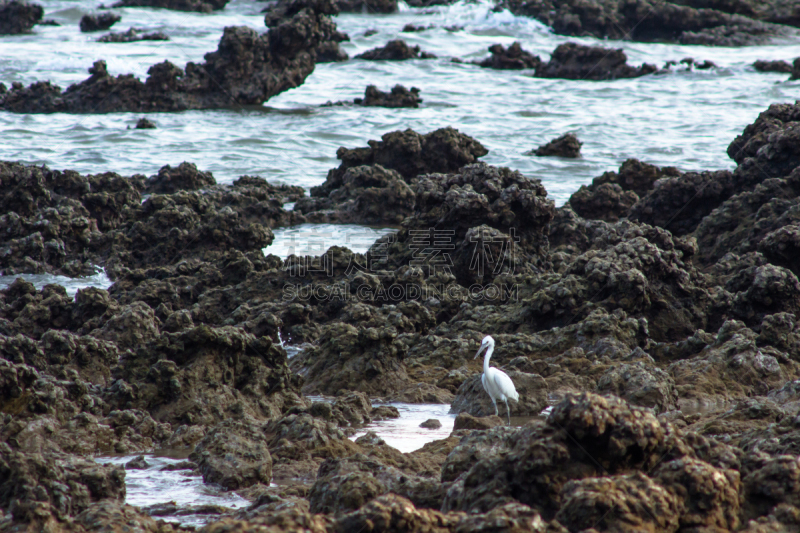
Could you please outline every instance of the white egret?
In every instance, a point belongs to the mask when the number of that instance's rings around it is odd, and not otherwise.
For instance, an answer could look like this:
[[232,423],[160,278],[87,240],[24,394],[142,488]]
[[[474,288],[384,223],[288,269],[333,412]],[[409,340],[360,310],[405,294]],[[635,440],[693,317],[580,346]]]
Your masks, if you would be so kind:
[[476,359],[485,348],[486,350],[483,367],[484,371],[481,381],[485,390],[489,395],[495,408],[495,416],[499,415],[496,402],[499,398],[504,401],[507,408],[508,423],[510,426],[510,410],[508,404],[508,399],[518,401],[519,397],[512,380],[507,374],[496,368],[488,366],[495,346],[495,342],[493,338],[487,335],[482,341],[481,345],[475,356]]

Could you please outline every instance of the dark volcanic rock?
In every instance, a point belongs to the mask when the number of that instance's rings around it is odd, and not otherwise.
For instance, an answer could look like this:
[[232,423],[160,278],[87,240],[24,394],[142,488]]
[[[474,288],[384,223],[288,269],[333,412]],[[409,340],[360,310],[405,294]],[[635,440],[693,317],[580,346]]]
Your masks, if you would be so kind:
[[492,45],[489,49],[491,56],[478,63],[481,67],[497,69],[513,69],[517,70],[522,69],[535,69],[539,67],[541,63],[541,59],[522,49],[521,44],[515,41],[508,49],[499,44]]
[[421,52],[419,46],[409,47],[405,41],[401,40],[394,40],[389,42],[383,47],[376,48],[355,56],[356,59],[373,60],[395,60],[422,59],[431,59],[437,56],[426,52]]
[[[595,522],[606,520],[606,527],[615,531],[624,524],[636,524],[656,530],[658,522],[674,530],[677,524],[696,525],[724,524],[725,529],[739,526],[739,476],[734,470],[740,465],[732,449],[694,434],[684,434],[647,412],[634,408],[615,398],[604,399],[591,394],[578,397],[569,397],[557,405],[544,424],[513,430],[493,453],[479,455],[480,459],[448,489],[442,509],[477,513],[513,502],[529,505],[547,517],[551,516],[574,525],[577,530],[588,526],[581,517],[594,516]],[[661,510],[651,515],[648,511],[625,514],[625,520],[614,513],[604,514],[601,510],[615,505],[626,509]],[[708,504],[695,504],[698,498]],[[714,489],[707,485],[715,479]]]
[[[265,22],[266,26],[276,33],[280,32],[273,44],[280,53],[281,45],[293,50],[301,48],[305,48],[314,55],[317,62],[334,62],[347,60],[348,56],[339,46],[340,42],[349,40],[349,36],[337,30],[336,24],[332,21],[330,17],[340,12],[336,3],[328,0],[281,0],[266,9]],[[296,24],[295,19],[301,24]]]
[[737,14],[758,20],[769,22],[794,26],[800,26],[800,15],[797,11],[796,4],[790,0],[671,0],[676,4],[684,5],[699,9],[712,9],[731,14]]
[[596,392],[603,393],[611,393],[624,399],[633,405],[648,407],[653,409],[656,413],[670,411],[678,408],[677,401],[678,399],[674,381],[670,375],[663,370],[647,365],[640,361],[632,363],[627,363],[614,366],[599,379]]
[[330,170],[324,184],[311,188],[311,196],[326,196],[341,186],[344,174],[349,168],[365,165],[380,165],[388,169],[396,170],[408,182],[419,175],[429,173],[443,173],[454,172],[465,165],[473,163],[489,152],[478,141],[451,127],[447,127],[425,134],[420,134],[410,129],[383,134],[380,141],[372,140],[368,141],[369,147],[349,149],[341,147],[337,150],[337,156],[342,162],[338,168]]
[[302,198],[295,204],[295,211],[303,213],[312,220],[376,224],[380,223],[399,224],[414,208],[416,195],[410,184],[418,175],[431,172],[453,172],[465,165],[473,162],[488,152],[480,143],[452,128],[445,128],[423,135],[410,130],[384,134],[381,141],[369,140],[369,148],[347,149],[341,146],[336,155],[342,162],[338,168],[330,170],[326,180],[322,185],[311,188],[311,197]]
[[[23,272],[40,273],[62,273],[69,276],[93,275],[98,264],[109,268],[109,272],[153,264],[164,265],[165,260],[178,262],[211,246],[220,252],[235,249],[261,254],[261,249],[272,241],[272,234],[262,223],[272,227],[287,215],[286,224],[303,217],[298,213],[291,216],[280,207],[284,197],[278,190],[291,191],[292,200],[301,194],[300,188],[272,187],[260,178],[243,177],[230,186],[211,186],[213,179],[208,173],[198,172],[193,164],[184,164],[175,169],[165,166],[155,178],[147,180],[142,177],[127,178],[111,173],[85,177],[73,171],[58,172],[42,167],[0,163],[0,177],[3,187],[0,203],[5,214],[0,217],[5,239],[0,246],[4,251],[0,259],[0,269],[7,274]],[[154,195],[142,204],[141,194],[148,186],[174,191],[179,188],[206,189],[203,193],[183,190],[171,195]],[[165,231],[174,231],[168,239],[155,236]],[[113,243],[121,237],[127,245],[121,248]],[[233,245],[230,239],[240,241]]]
[[415,195],[413,191],[396,171],[386,169],[379,165],[348,168],[342,177],[342,186],[332,191],[328,197],[320,197],[314,196],[301,198],[295,205],[295,211],[306,214],[313,220],[322,217],[324,213],[330,212],[331,221],[370,224],[399,224],[412,213],[415,202]]
[[[393,108],[418,108],[422,100],[419,96],[419,88],[413,87],[409,90],[403,86],[398,84],[393,87],[389,93],[380,90],[374,85],[369,85],[366,89],[364,98],[355,98],[352,104],[364,106],[371,106]],[[329,101],[322,107],[339,106],[347,105],[349,103],[340,101],[334,103]]]
[[604,220],[610,222],[614,222],[627,215],[631,207],[652,188],[655,182],[663,177],[679,176],[680,172],[673,167],[660,168],[634,159],[629,159],[622,164],[618,172],[607,172],[593,180],[590,186],[582,186],[570,197],[569,204],[574,211],[583,218]]
[[753,65],[754,69],[760,72],[767,72],[792,73],[792,65],[786,61],[780,60],[757,60]]
[[380,13],[384,14],[393,13],[398,10],[397,0],[336,0],[336,5],[341,12],[360,13]]
[[268,447],[268,441],[261,424],[248,420],[226,420],[211,429],[196,446],[191,457],[197,464],[205,483],[217,483],[228,490],[236,490],[245,488],[257,483],[269,484],[271,480],[272,462]]
[[437,419],[429,419],[422,423],[418,426],[424,428],[429,429],[438,429],[442,427],[442,426],[441,422]]
[[[457,174],[430,174],[420,177],[415,186],[416,204],[414,214],[404,221],[403,228],[391,242],[380,238],[375,246],[388,245],[387,267],[394,269],[409,266],[407,283],[431,276],[441,282],[454,279],[465,286],[488,283],[496,277],[514,272],[533,272],[546,266],[548,243],[545,231],[556,210],[540,182],[506,168],[477,163],[463,167]],[[487,251],[480,264],[476,264],[476,250]],[[426,248],[426,255],[419,254],[421,245]],[[438,239],[433,228],[442,233]],[[369,253],[377,254],[379,247]]]
[[638,77],[656,72],[658,68],[646,63],[637,68],[627,64],[627,57],[622,49],[611,49],[581,45],[576,43],[565,43],[557,47],[553,52],[550,59],[547,63],[542,63],[537,67],[535,76],[542,78],[585,79],[594,80],[605,80]]
[[571,133],[567,133],[543,145],[532,151],[532,155],[543,156],[556,156],[568,158],[576,158],[580,157],[580,149],[583,143],[579,141],[576,135]]
[[419,108],[419,103],[423,101],[419,96],[419,88],[413,87],[409,90],[403,86],[398,84],[393,87],[389,93],[381,91],[375,86],[371,85],[366,88],[364,99],[356,98],[354,104],[366,106],[376,106],[392,108]]
[[40,22],[44,14],[44,10],[41,5],[16,0],[4,1],[0,5],[0,35],[28,33],[34,25]]
[[[547,405],[548,393],[548,387],[544,379],[536,374],[528,374],[514,370],[509,370],[507,374],[513,382],[520,397],[518,402],[512,400],[508,402],[511,416],[538,416]],[[496,414],[492,401],[482,384],[481,375],[477,375],[462,383],[451,406],[451,412],[456,414],[465,412],[475,417],[484,417]],[[505,420],[507,413],[503,401],[498,401],[497,409],[500,417]]]
[[136,126],[134,127],[137,129],[155,129],[157,128],[156,124],[148,119],[144,118],[140,118],[137,122]]
[[170,40],[168,36],[161,32],[145,33],[141,33],[141,30],[134,28],[130,28],[125,32],[112,32],[97,39],[97,41],[106,43],[110,42],[115,43],[122,43],[142,41],[165,41]]
[[210,172],[203,172],[198,170],[195,164],[184,162],[174,169],[168,165],[161,168],[158,173],[147,180],[146,184],[145,193],[170,194],[180,191],[189,191],[205,189],[216,184],[215,180]]
[[436,26],[428,26],[416,25],[412,23],[407,23],[400,32],[409,33],[420,32],[432,29]]
[[10,514],[16,522],[31,523],[46,522],[49,517],[65,520],[87,509],[94,502],[107,499],[123,502],[125,497],[125,469],[119,466],[102,466],[89,459],[75,457],[37,454],[13,450],[5,443],[0,443],[0,509]]
[[331,38],[336,25],[327,17],[336,10],[328,0],[294,0],[291,6],[295,12],[288,17],[275,20],[268,33],[260,34],[248,27],[226,27],[216,52],[207,53],[203,65],[189,62],[183,70],[167,61],[152,66],[148,71],[148,78],[144,83],[131,75],[110,76],[103,61],[97,61],[90,70],[91,77],[64,90],[47,82],[37,82],[26,88],[17,83],[0,98],[0,109],[16,112],[33,113],[67,112],[82,113],[173,111],[225,107],[231,105],[258,105],[277,93],[299,86],[314,69],[317,49]]
[[230,0],[122,0],[112,5],[112,7],[148,7],[161,8],[180,11],[198,12],[209,13],[213,11],[223,9]]
[[659,41],[726,46],[740,46],[765,43],[782,32],[782,27],[764,23],[742,15],[726,13],[715,9],[697,9],[663,0],[601,0],[590,2],[582,0],[506,0],[499,5],[510,9],[514,14],[533,17],[552,27],[556,34],[580,36],[590,35],[603,39],[627,39],[643,42]]
[[82,32],[94,32],[108,29],[121,19],[121,16],[113,13],[103,13],[99,15],[84,15],[80,21],[80,28]]
[[466,412],[460,412],[457,416],[454,422],[454,426],[453,431],[464,430],[482,430],[489,429],[493,427],[506,425],[504,421],[500,416],[475,417]]

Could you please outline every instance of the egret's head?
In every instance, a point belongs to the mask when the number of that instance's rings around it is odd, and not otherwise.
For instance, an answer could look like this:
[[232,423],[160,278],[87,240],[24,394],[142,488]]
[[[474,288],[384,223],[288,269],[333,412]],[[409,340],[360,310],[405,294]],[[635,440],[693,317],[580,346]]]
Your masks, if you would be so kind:
[[494,342],[492,337],[487,335],[487,336],[483,338],[482,342],[474,358],[475,359],[486,349]]

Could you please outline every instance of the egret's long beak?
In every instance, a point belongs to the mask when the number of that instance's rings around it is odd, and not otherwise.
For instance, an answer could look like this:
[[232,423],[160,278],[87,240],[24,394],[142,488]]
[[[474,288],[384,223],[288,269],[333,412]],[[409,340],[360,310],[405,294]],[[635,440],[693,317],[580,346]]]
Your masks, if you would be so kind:
[[476,353],[476,354],[473,359],[477,359],[479,355],[480,355],[484,348],[484,347],[485,346],[481,345]]

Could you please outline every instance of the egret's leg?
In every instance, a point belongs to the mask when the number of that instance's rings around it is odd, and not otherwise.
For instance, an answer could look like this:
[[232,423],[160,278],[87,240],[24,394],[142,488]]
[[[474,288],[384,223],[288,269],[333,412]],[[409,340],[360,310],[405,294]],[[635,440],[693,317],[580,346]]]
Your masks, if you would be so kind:
[[504,399],[505,404],[507,408],[508,424],[510,427],[510,410],[508,404],[507,399]]
[[499,412],[497,406],[496,401],[493,397],[492,400],[494,406],[495,412],[495,416],[499,416]]

